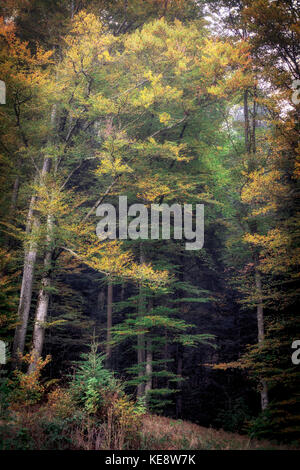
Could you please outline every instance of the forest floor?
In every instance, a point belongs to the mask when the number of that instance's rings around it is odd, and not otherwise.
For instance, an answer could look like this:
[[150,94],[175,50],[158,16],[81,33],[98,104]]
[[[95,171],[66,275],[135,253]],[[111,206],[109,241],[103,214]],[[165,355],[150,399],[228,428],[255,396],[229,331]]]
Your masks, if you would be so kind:
[[[122,439],[122,445],[119,440],[114,441],[112,433],[106,425],[84,427],[84,422],[82,427],[76,425],[72,428],[72,419],[56,420],[49,408],[38,407],[34,410],[14,413],[14,420],[0,420],[0,450],[116,450],[127,449],[129,441]],[[150,414],[142,416],[142,426],[138,433],[138,438],[131,442],[130,449],[137,450],[276,450],[296,450],[295,446],[281,445],[265,440],[252,439],[247,436],[204,427],[184,420],[177,420]],[[119,430],[115,433],[119,436]]]
[[282,445],[278,445],[269,441],[252,439],[247,436],[227,432],[210,428],[206,428],[190,422],[181,420],[175,420],[164,417],[153,415],[147,415],[143,418],[142,443],[142,448],[152,450],[283,450],[292,449],[292,447]]

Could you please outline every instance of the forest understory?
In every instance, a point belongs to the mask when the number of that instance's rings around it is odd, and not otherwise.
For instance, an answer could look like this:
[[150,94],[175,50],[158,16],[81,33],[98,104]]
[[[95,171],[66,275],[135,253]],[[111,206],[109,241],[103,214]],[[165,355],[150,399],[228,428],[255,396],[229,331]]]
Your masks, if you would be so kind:
[[[82,427],[74,428],[70,432],[66,421],[64,430],[53,418],[43,421],[49,425],[42,428],[35,424],[37,416],[40,418],[38,409],[34,409],[31,413],[21,416],[16,416],[14,422],[8,423],[0,422],[0,426],[4,426],[1,431],[5,437],[3,439],[2,450],[162,450],[166,451],[191,450],[216,450],[220,451],[227,450],[269,450],[297,450],[297,446],[290,446],[281,444],[263,439],[252,439],[247,436],[199,426],[190,422],[182,420],[173,420],[163,416],[145,414],[141,419],[139,435],[127,437],[123,440],[121,434],[116,435],[105,427],[101,426],[94,428],[91,422],[89,428],[84,432]],[[72,438],[69,437],[72,431]]]

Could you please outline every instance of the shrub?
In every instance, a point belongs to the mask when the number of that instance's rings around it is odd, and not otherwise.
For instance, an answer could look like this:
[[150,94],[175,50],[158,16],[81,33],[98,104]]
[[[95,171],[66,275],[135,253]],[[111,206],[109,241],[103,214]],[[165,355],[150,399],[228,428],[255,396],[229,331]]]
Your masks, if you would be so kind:
[[110,406],[107,410],[107,417],[106,421],[107,425],[105,429],[105,445],[107,449],[112,449],[121,450],[125,448],[130,449],[134,449],[139,448],[140,442],[140,431],[142,424],[141,419],[142,413],[137,409],[135,404],[129,397],[124,394],[124,395],[112,400]]
[[123,391],[123,387],[120,381],[115,378],[113,373],[105,368],[103,364],[104,362],[105,356],[97,353],[97,346],[93,344],[89,353],[81,355],[82,359],[77,365],[75,373],[70,384],[70,392],[75,401],[78,405],[83,407],[88,414],[95,414],[100,413],[104,405],[108,406],[108,401],[118,397]]
[[64,419],[70,417],[75,413],[76,409],[75,405],[72,398],[71,393],[66,389],[61,388],[57,387],[48,394],[48,399],[47,406],[50,412],[53,412],[54,416]]
[[[145,407],[140,403],[136,403],[127,396],[124,392],[122,383],[114,376],[113,372],[106,369],[103,364],[105,356],[97,353],[97,346],[94,344],[88,354],[82,355],[82,361],[77,365],[77,369],[72,379],[70,386],[70,393],[77,405],[82,408],[89,418],[90,425],[88,429],[82,429],[81,439],[84,446],[94,445],[90,441],[97,442],[96,449],[100,444],[103,449],[112,449],[135,448],[140,439],[139,430],[141,426],[140,416],[145,413]],[[98,431],[93,427],[98,419],[102,425],[98,425]],[[95,437],[86,439],[86,435]]]
[[33,352],[22,357],[22,361],[29,365],[34,361],[36,364],[35,370],[30,373],[25,373],[20,370],[14,370],[14,377],[11,382],[12,391],[11,396],[11,408],[15,410],[20,409],[20,408],[38,403],[41,399],[45,391],[45,387],[40,382],[41,371],[50,361],[52,357],[48,356],[44,359],[40,358],[36,361]]

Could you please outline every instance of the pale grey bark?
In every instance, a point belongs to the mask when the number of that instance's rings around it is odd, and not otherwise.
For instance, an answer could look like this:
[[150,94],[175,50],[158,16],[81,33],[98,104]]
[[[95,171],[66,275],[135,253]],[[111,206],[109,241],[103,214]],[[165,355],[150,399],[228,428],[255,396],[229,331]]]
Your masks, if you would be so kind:
[[149,393],[152,389],[152,372],[153,372],[152,368],[153,360],[152,343],[151,339],[148,339],[146,343],[146,366],[145,370],[147,378],[147,380],[145,386],[145,394],[147,402],[148,404],[149,402]]
[[100,316],[104,308],[105,304],[105,292],[102,288],[98,295],[97,300],[97,316]]
[[[38,246],[38,234],[40,226],[39,216],[34,212],[36,200],[36,195],[32,195],[31,199],[26,222],[26,234],[30,237],[29,246],[25,247],[24,254],[24,263],[21,287],[17,316],[18,322],[15,332],[12,353],[12,361],[13,367],[17,367],[19,362],[19,358],[24,352],[25,341],[31,304],[32,294],[32,290],[34,275],[34,270],[37,256]],[[51,159],[45,157],[41,173],[36,175],[35,179],[35,183],[40,179],[41,184],[44,180],[45,176],[49,173],[51,164]],[[51,124],[53,127],[56,115],[56,107],[53,106],[51,117]]]
[[[141,379],[145,374],[144,366],[145,360],[145,339],[143,334],[138,334],[137,339],[137,356],[139,371],[137,376]],[[138,316],[141,317],[144,315],[144,307],[145,309],[144,301],[143,288],[140,283],[139,290],[139,297]],[[145,393],[145,382],[140,382],[137,387],[137,397],[142,397]],[[140,244],[140,263],[143,264],[145,260],[144,259],[144,255],[143,251],[142,244]]]
[[[147,406],[149,409],[150,397],[150,393],[152,389],[152,385],[153,363],[153,352],[152,341],[151,337],[148,337],[146,341],[146,358],[145,374],[147,378],[145,386],[145,394]],[[153,309],[153,300],[151,297],[149,300],[148,309],[148,313],[151,314]]]
[[[177,381],[176,387],[178,392],[176,395],[176,417],[177,419],[181,418],[182,414],[182,398],[181,383]],[[178,344],[177,349],[177,373],[178,377],[182,377],[183,363],[183,353],[182,346]]]
[[[17,366],[19,362],[19,356],[23,355],[28,324],[29,314],[31,305],[33,281],[34,277],[34,271],[38,249],[38,234],[40,226],[39,217],[34,212],[34,208],[36,200],[36,196],[34,194],[31,199],[30,206],[28,212],[26,226],[26,234],[30,237],[29,246],[25,246],[24,259],[24,263],[21,287],[18,311],[18,323],[15,331],[12,354],[13,367]],[[42,179],[49,170],[49,159],[45,158],[41,175]]]
[[113,286],[111,282],[109,282],[107,288],[107,322],[106,343],[106,367],[110,367],[111,365],[111,343],[110,345],[111,338],[112,318],[112,314],[113,292]]
[[[262,288],[261,275],[257,264],[256,262],[255,269],[255,278],[256,290],[258,298],[257,305],[257,316],[258,338],[258,344],[262,344],[265,338],[264,323],[263,303],[262,296]],[[261,407],[262,411],[268,407],[269,400],[268,399],[268,389],[267,384],[265,380],[261,380],[260,385]]]
[[[13,365],[17,366],[19,359],[19,355],[23,355],[29,315],[31,303],[33,279],[34,275],[34,270],[37,254],[37,245],[36,241],[32,240],[29,249],[25,251],[25,255],[23,272],[20,296],[18,311],[18,323],[15,332],[12,355]],[[39,225],[38,221],[36,220],[32,229],[32,233],[36,238],[36,232],[38,231]]]
[[258,342],[261,343],[263,342],[265,337],[264,326],[263,304],[262,297],[262,289],[261,276],[257,265],[255,268],[255,277],[256,289],[258,298],[257,305],[257,315],[258,337]]
[[[44,274],[42,278],[40,291],[39,291],[34,324],[32,347],[33,360],[29,366],[28,373],[33,372],[36,368],[37,361],[38,361],[42,354],[43,347],[45,336],[45,332],[50,298],[51,278],[53,267],[53,263],[52,261],[55,249],[54,230],[54,217],[50,214],[47,215],[47,226],[46,249],[44,260]],[[51,125],[54,126],[56,115],[56,108],[54,105],[51,116]],[[72,128],[72,119],[70,119],[67,140],[68,141],[74,129],[74,125]],[[56,176],[61,159],[59,158],[54,166],[54,174]],[[50,166],[51,161],[48,158]]]
[[34,358],[33,362],[30,363],[28,371],[30,373],[35,370],[36,364],[42,353],[44,341],[46,321],[47,319],[50,296],[51,278],[51,269],[53,250],[53,217],[48,214],[47,221],[47,246],[44,261],[44,272],[41,283],[41,287],[39,291],[34,324],[32,353]]
[[260,392],[261,400],[261,407],[262,411],[266,410],[267,409],[269,404],[268,393],[268,388],[267,384],[265,380],[261,380],[261,388]]
[[[248,90],[245,90],[244,95],[244,110],[245,132],[245,145],[247,153],[251,153],[255,155],[256,151],[256,102],[254,98],[252,121],[252,135],[251,133],[249,115]],[[255,282],[257,298],[257,308],[256,306],[257,316],[258,343],[262,344],[265,338],[264,327],[264,314],[263,310],[262,287],[261,275],[259,269],[259,259],[257,254],[254,255],[255,277]],[[266,381],[262,379],[260,383],[261,410],[265,410],[268,406],[268,389]],[[254,168],[254,158],[252,157],[250,161],[249,169],[251,172]],[[254,90],[254,97],[256,97],[256,90]]]
[[[44,271],[41,282],[41,287],[39,291],[34,324],[32,344],[32,352],[34,360],[29,364],[28,373],[29,373],[35,370],[37,362],[42,353],[45,335],[45,330],[48,313],[48,309],[50,297],[51,278],[52,268],[52,260],[54,249],[54,235],[53,231],[54,225],[54,220],[53,215],[48,214],[47,219],[47,225],[46,229],[47,233],[46,238],[46,249],[44,257]],[[44,163],[42,172],[41,183],[43,183],[46,175],[50,172],[51,166],[51,159],[46,157]],[[54,105],[52,109],[51,118],[51,127],[53,130],[56,117],[56,106]],[[54,171],[57,172],[57,166]]]

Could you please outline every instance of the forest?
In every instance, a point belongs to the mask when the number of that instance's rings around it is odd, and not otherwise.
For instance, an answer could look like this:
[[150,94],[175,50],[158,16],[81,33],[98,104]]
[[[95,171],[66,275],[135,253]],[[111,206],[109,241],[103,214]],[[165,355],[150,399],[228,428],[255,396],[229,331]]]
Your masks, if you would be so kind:
[[0,450],[297,449],[300,443],[300,333],[298,312],[300,247],[299,200],[300,153],[299,136],[300,92],[300,6],[297,0],[4,0],[0,1],[0,429]]

